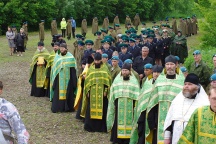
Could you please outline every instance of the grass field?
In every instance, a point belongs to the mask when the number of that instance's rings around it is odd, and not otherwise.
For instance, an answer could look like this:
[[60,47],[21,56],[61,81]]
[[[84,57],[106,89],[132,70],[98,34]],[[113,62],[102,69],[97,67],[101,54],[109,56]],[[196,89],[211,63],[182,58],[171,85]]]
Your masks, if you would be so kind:
[[[110,134],[100,133],[90,133],[83,130],[83,123],[75,119],[75,113],[52,113],[50,109],[51,105],[48,98],[38,98],[30,96],[30,89],[31,87],[28,81],[29,77],[29,70],[32,57],[36,49],[39,37],[37,32],[29,33],[29,39],[26,52],[25,52],[23,57],[9,56],[9,50],[7,41],[5,36],[1,36],[0,39],[1,43],[0,48],[0,79],[4,84],[4,89],[3,93],[1,97],[5,98],[16,106],[19,111],[23,121],[31,137],[30,138],[31,143],[38,144],[99,144],[109,144]],[[198,46],[200,42],[198,38],[200,34],[199,35],[188,37],[188,46],[193,49],[194,47]],[[53,50],[50,44],[52,38],[49,30],[45,32],[45,46],[49,51]],[[88,30],[87,39],[91,39],[94,40],[94,37],[91,33],[90,27]],[[69,41],[65,39],[67,42],[70,51],[72,50],[71,46],[73,45],[74,39]],[[76,33],[80,33],[80,29],[76,28]],[[148,26],[152,25],[149,22],[147,25]],[[121,27],[124,28],[123,24]]]

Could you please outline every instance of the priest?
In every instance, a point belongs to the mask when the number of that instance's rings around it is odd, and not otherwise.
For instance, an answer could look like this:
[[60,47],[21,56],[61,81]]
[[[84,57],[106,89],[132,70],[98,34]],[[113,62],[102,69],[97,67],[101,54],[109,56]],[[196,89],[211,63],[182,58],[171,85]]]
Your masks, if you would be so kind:
[[75,97],[75,93],[77,86],[76,66],[76,61],[73,55],[69,52],[68,53],[67,45],[66,43],[62,43],[61,45],[60,43],[60,54],[58,55],[56,54],[53,64],[51,72],[51,76],[50,80],[51,86],[50,95],[50,99],[52,103],[51,109],[53,113],[60,112],[69,112],[74,111],[74,110],[73,106]]
[[113,82],[111,87],[110,90],[109,102],[107,116],[107,126],[108,132],[111,131],[111,139],[110,139],[112,143],[119,143],[124,144],[129,143],[130,137],[131,136],[132,124],[134,113],[135,102],[137,99],[139,95],[140,88],[137,82],[137,80],[135,76],[131,74],[131,65],[127,63],[125,63],[122,68],[121,72],[117,76]]
[[189,73],[185,79],[183,89],[175,98],[172,102],[168,112],[166,118],[164,126],[164,143],[166,144],[173,143],[177,143],[192,114],[196,108],[197,109],[199,107],[209,105],[209,102],[208,97],[203,88],[200,84],[199,81],[199,77],[192,73],[190,75]]
[[89,68],[86,75],[84,85],[83,96],[83,100],[81,112],[81,116],[85,118],[84,127],[85,130],[91,132],[107,132],[106,122],[106,118],[108,102],[108,97],[109,89],[111,85],[111,76],[109,71],[106,65],[102,63],[102,56],[101,54],[97,52],[94,56],[94,61],[92,65]]
[[43,97],[45,96],[47,87],[48,87],[46,79],[47,64],[49,63],[49,55],[50,55],[48,51],[44,46],[44,43],[42,42],[38,42],[38,46],[36,52],[35,52],[33,57],[32,60],[30,67],[30,77],[29,81],[31,85],[31,96],[39,97]]

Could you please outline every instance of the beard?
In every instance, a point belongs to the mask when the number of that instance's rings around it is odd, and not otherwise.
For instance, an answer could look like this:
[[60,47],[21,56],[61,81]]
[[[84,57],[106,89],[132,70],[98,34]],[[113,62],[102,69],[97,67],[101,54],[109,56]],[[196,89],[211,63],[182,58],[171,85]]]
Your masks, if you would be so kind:
[[95,63],[95,68],[100,68],[101,64],[102,63]]
[[62,51],[64,52],[61,52],[62,57],[63,56],[67,54],[67,51]]
[[167,69],[167,74],[170,75],[175,75],[175,70],[171,69]]
[[127,76],[123,76],[123,80],[129,80],[130,78],[128,74]]
[[198,89],[196,88],[197,89],[187,90],[183,90],[183,92],[182,92],[184,96],[184,97],[188,98],[192,98],[194,96],[198,93]]

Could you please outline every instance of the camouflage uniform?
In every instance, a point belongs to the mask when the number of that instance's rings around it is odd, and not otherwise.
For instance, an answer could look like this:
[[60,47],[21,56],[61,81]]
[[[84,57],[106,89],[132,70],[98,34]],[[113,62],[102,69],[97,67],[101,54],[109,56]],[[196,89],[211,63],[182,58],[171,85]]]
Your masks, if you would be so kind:
[[210,72],[211,72],[208,66],[201,60],[198,65],[197,67],[195,63],[192,63],[189,70],[190,73],[194,73],[195,74],[199,77],[200,83],[204,88],[205,90],[206,88],[209,83],[209,79],[211,75]]

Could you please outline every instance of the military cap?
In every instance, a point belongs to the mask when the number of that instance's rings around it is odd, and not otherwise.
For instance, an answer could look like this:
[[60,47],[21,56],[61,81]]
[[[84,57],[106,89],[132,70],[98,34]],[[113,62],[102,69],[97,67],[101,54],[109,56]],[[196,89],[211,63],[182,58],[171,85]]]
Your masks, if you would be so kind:
[[126,38],[130,38],[126,35],[122,35],[121,37],[122,39]]
[[201,54],[200,50],[195,50],[193,53],[193,55],[197,55]]
[[125,31],[126,34],[130,34],[132,32],[128,30]]
[[127,59],[123,62],[125,63],[132,64],[133,63],[131,59]]
[[187,72],[187,71],[186,67],[180,67],[180,69],[183,73],[186,72]]
[[41,22],[45,22],[45,20],[41,20]]
[[122,39],[121,36],[122,38],[122,34],[119,34],[116,36]]
[[76,38],[80,38],[80,40],[83,36],[80,34],[76,34],[75,36]]
[[103,55],[102,53],[102,58],[108,58],[108,56],[105,52]]
[[132,33],[137,33],[137,32],[134,28],[130,28],[129,32],[130,31]]
[[111,26],[107,27],[110,29],[115,29]]
[[180,61],[180,60],[179,56],[175,56],[176,60],[179,61]]
[[44,43],[42,42],[38,42],[38,46],[44,46]]
[[112,56],[111,60],[119,60],[119,57],[117,56]]
[[94,33],[97,35],[101,35],[101,32],[97,31],[99,32]]
[[56,18],[53,18],[53,20],[56,20]]
[[147,38],[154,38],[156,36],[153,34],[148,34]]
[[101,29],[100,28],[101,32],[107,33],[107,30],[105,29]]
[[125,42],[129,42],[129,38],[125,38],[127,37],[121,39]]
[[190,19],[189,15],[187,18],[188,19]]
[[115,27],[120,27],[120,24],[115,24]]
[[149,35],[150,34],[154,34],[154,30],[150,30],[152,29],[148,30]]
[[66,43],[62,43],[61,42],[60,47],[65,47],[63,48],[67,49],[67,44]]
[[86,44],[82,41],[78,41],[78,43],[77,41],[78,45],[83,46]]
[[161,73],[163,70],[163,66],[159,65],[154,65],[152,68],[152,69],[153,72],[157,72]]
[[177,61],[175,57],[176,56],[170,55],[165,58],[165,63],[170,62],[174,63],[175,64],[176,64],[176,60]]
[[109,39],[105,39],[104,38],[103,43],[109,43],[107,44],[111,45],[111,40]]
[[108,39],[112,42],[114,42],[115,41],[112,36],[105,36],[104,39]]
[[28,24],[28,22],[26,21],[24,22],[22,23],[24,24]]
[[85,43],[87,45],[94,45],[94,42],[91,40],[86,40]]
[[146,25],[146,23],[144,22],[141,23],[144,25]]
[[118,45],[120,46],[119,47],[123,48],[127,48],[129,46],[126,44],[122,43]]
[[145,30],[149,30],[148,31],[152,29],[148,28]]
[[152,69],[153,65],[152,67],[152,64],[148,63],[144,65],[144,69]]
[[130,37],[129,42],[135,42],[137,41],[133,38],[131,38]]
[[94,56],[94,59],[97,60],[101,60],[102,59],[102,55],[98,52],[96,52]]
[[210,80],[211,81],[215,81],[216,79],[216,74],[212,74],[214,75],[211,75]]
[[130,38],[134,38],[134,40],[137,36],[137,35],[133,33],[133,34],[130,35]]

